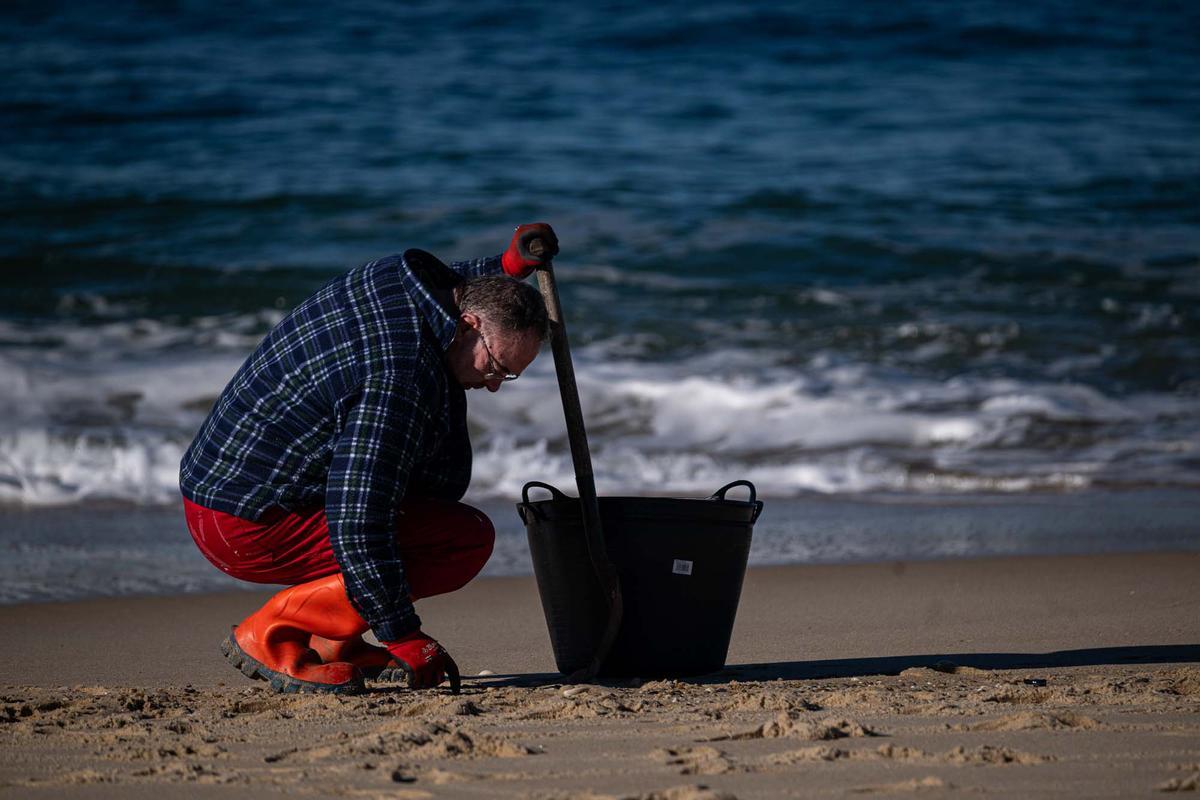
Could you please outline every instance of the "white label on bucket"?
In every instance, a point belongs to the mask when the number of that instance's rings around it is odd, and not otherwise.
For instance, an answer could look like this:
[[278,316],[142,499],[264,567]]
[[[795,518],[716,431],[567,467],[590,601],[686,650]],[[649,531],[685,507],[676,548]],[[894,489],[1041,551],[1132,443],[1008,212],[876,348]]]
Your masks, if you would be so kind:
[[674,574],[687,575],[692,575],[693,562],[689,560],[674,559],[672,571]]

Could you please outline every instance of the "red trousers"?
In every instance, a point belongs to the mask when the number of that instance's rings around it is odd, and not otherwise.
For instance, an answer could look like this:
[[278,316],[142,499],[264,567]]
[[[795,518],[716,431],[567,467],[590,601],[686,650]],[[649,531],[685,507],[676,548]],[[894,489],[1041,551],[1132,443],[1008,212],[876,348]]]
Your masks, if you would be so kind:
[[[187,526],[198,548],[215,567],[236,578],[252,582],[295,585],[339,572],[340,567],[334,558],[324,509],[302,514],[280,511],[256,522],[200,506],[183,498]],[[477,575],[492,553],[495,534],[491,521],[480,511],[462,503],[416,498],[403,502],[398,520],[397,545],[414,600],[457,590]]]

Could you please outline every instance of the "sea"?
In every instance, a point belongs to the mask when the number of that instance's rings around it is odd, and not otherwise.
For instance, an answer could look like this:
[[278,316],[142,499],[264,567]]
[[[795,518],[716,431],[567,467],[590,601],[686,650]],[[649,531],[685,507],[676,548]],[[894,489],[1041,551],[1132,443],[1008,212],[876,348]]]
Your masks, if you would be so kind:
[[[234,586],[195,552],[179,513],[178,461],[219,393],[265,332],[327,280],[371,259],[419,246],[449,261],[499,253],[519,222],[550,221],[562,241],[556,269],[600,494],[705,497],[732,480],[749,479],[765,504],[751,556],[752,565],[1136,550],[1200,550],[1200,4],[1177,2],[680,2],[241,2],[4,2],[0,15],[0,545],[0,603]],[[529,574],[528,550],[513,505],[530,479],[575,490],[553,363],[546,352],[517,383],[469,398],[476,467],[467,500],[489,510],[500,532],[489,574]]]

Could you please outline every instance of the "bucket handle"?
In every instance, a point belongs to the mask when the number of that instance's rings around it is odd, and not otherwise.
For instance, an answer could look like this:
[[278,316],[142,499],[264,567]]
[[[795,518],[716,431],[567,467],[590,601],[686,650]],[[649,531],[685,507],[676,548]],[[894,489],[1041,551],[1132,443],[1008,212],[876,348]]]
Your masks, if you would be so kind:
[[524,524],[528,525],[529,521],[526,515],[527,511],[533,514],[540,519],[545,519],[545,515],[531,504],[529,493],[531,488],[541,488],[550,492],[553,500],[571,499],[554,486],[538,481],[530,481],[522,488],[522,504],[518,504],[517,508],[518,514]]
[[525,484],[522,490],[522,499],[524,504],[530,504],[529,492],[531,488],[541,488],[550,492],[554,500],[570,499],[562,491],[551,485],[543,482],[535,481],[530,481]]
[[763,505],[762,501],[757,501],[756,488],[750,481],[742,479],[731,482],[717,490],[707,499],[711,500],[726,501],[726,494],[730,489],[741,486],[748,488],[749,492],[749,497],[748,502],[755,507],[751,521],[751,525],[755,522],[762,511]]

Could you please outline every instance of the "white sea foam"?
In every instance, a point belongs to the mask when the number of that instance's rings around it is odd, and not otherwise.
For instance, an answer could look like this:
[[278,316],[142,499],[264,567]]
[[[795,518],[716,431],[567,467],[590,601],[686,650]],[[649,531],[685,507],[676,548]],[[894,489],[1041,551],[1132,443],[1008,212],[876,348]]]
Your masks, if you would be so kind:
[[[877,492],[1012,492],[1073,489],[1094,485],[1193,484],[1198,408],[1171,394],[1112,397],[1080,384],[968,378],[937,382],[817,353],[801,368],[789,366],[788,354],[720,348],[681,362],[651,362],[618,356],[611,339],[578,349],[576,369],[599,489],[605,493],[710,492],[732,479],[747,478],[775,496]],[[108,323],[97,328],[63,325],[31,331],[4,322],[0,370],[0,503],[27,505],[71,504],[94,498],[117,498],[141,504],[170,503],[177,497],[177,462],[210,406],[272,317],[207,318],[186,326],[140,321]],[[573,473],[552,361],[546,354],[519,381],[496,394],[472,391],[469,412],[476,448],[473,496],[513,498],[528,479],[572,487]]]
[[16,502],[28,505],[61,505],[93,498],[118,498],[146,504],[168,503],[178,498],[178,465],[186,445],[149,435],[123,440],[119,437],[90,433],[56,439],[44,429],[0,433],[0,453],[4,454],[0,467],[0,502]]

